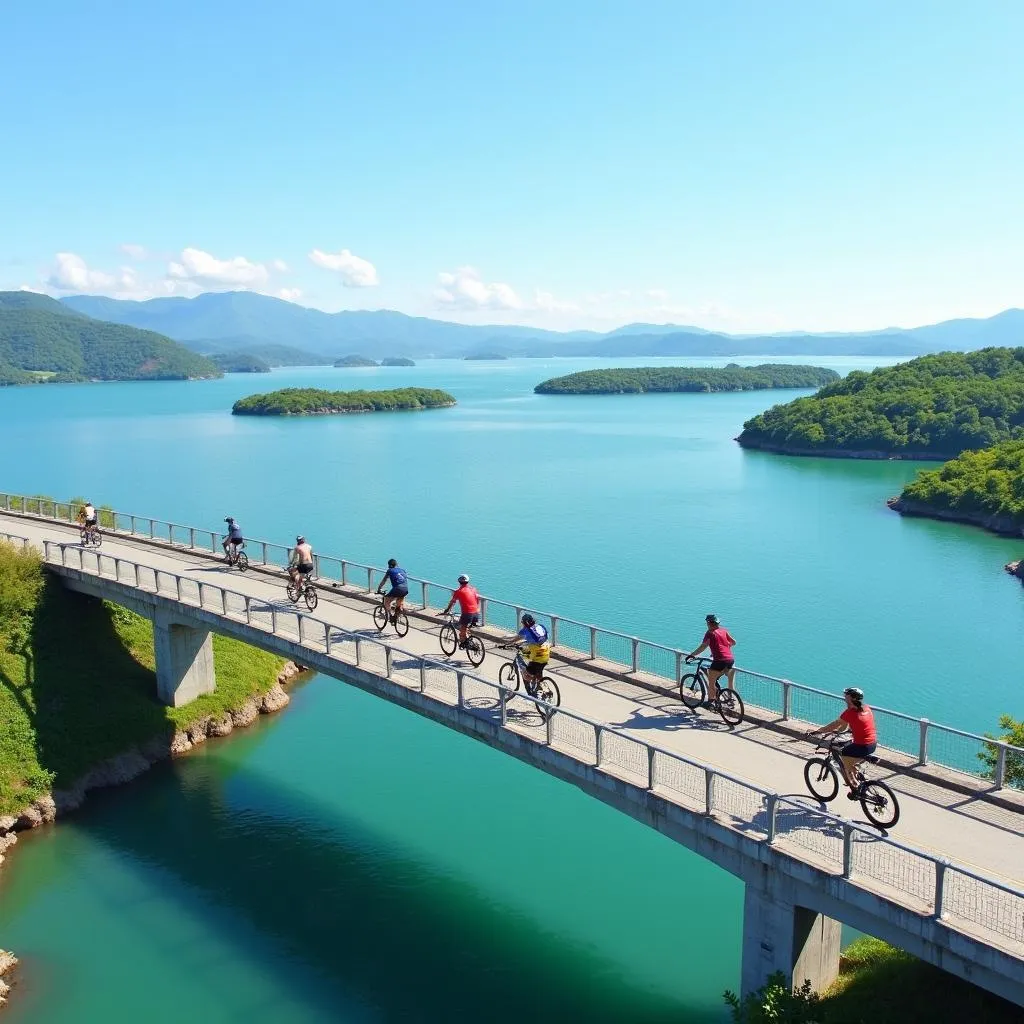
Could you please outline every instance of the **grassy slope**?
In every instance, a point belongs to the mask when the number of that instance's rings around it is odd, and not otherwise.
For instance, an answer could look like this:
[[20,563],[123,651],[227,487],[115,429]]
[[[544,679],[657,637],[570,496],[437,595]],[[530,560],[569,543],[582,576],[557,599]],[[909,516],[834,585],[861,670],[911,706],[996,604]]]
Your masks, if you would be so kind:
[[[24,650],[16,654],[0,634],[0,814],[13,813],[50,790],[70,785],[96,763],[155,737],[171,738],[175,730],[239,706],[247,697],[270,689],[283,663],[282,659],[230,639],[214,636],[217,690],[181,708],[167,708],[156,702],[152,629],[150,622],[120,607],[66,591],[55,579],[44,575],[35,605],[26,618],[30,625]],[[14,560],[26,557],[0,544],[0,578],[6,583],[16,577]],[[12,602],[0,600],[0,615],[10,621]]]

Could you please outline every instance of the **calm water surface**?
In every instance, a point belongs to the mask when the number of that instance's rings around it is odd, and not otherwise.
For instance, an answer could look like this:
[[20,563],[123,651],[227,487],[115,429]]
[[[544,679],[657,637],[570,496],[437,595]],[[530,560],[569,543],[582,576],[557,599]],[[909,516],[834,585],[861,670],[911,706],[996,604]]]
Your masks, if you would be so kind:
[[[831,689],[857,681],[875,701],[973,730],[992,728],[1000,711],[1021,712],[1024,591],[1000,570],[1022,545],[958,526],[901,519],[883,506],[919,466],[787,458],[741,451],[732,441],[744,419],[794,394],[535,397],[531,387],[547,376],[637,360],[514,360],[500,363],[428,362],[409,369],[298,368],[200,383],[73,385],[0,390],[0,487],[16,492],[79,495],[142,514],[211,527],[233,513],[249,535],[285,540],[302,530],[318,550],[378,564],[395,555],[415,574],[445,581],[467,571],[485,592],[673,643],[696,644],[705,611],[716,610],[738,638],[740,663]],[[0,876],[0,946],[14,948],[27,961],[11,1022],[177,1020],[186,1007],[209,1021],[559,1020],[720,1021],[721,990],[737,984],[742,887],[729,876],[573,790],[512,760],[326,678],[299,689],[288,713],[95,801],[65,826],[30,838]],[[436,412],[290,421],[230,417],[230,404],[244,394],[286,386],[375,387],[417,384],[447,388],[460,405]],[[1003,666],[986,678],[983,700],[965,701],[963,680],[973,660]],[[875,364],[852,358],[820,361],[843,372]]]

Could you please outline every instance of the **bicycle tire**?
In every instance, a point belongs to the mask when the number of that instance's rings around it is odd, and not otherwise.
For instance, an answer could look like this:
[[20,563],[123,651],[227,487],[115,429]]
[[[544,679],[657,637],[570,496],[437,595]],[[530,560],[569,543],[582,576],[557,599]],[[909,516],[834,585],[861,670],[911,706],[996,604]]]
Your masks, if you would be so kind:
[[745,708],[742,698],[736,691],[726,688],[720,688],[717,704],[717,710],[725,722],[732,727],[741,724],[744,718]]
[[900,808],[894,792],[885,783],[878,781],[867,781],[862,784],[859,791],[859,797],[862,809],[869,820],[880,829],[886,830],[894,826],[900,818]]
[[[537,686],[534,694],[537,699],[541,700],[555,708],[560,706],[560,691],[554,679],[549,676],[543,676]],[[534,705],[545,720],[551,717],[554,711]]]
[[247,555],[243,552],[239,552],[236,559],[236,565],[241,572],[246,572],[249,568],[249,561]]
[[514,695],[520,688],[520,678],[514,662],[510,661],[503,664],[500,668],[498,674],[498,681],[500,685],[510,692],[506,698],[506,702],[510,701]]
[[696,710],[706,699],[707,689],[703,680],[697,673],[690,673],[683,676],[680,680],[680,699],[685,706],[692,711]]
[[94,527],[89,533],[89,538],[88,542],[97,548],[101,546],[102,541],[102,537],[99,530]]
[[471,634],[467,638],[465,648],[470,663],[475,667],[479,667],[482,663],[486,654],[484,645],[480,638]]
[[394,619],[394,623],[396,635],[400,638],[405,637],[409,631],[410,625],[407,613],[400,609],[395,614]]
[[378,603],[373,610],[373,621],[379,633],[383,633],[388,623],[388,616],[383,604]]
[[318,594],[316,590],[313,586],[307,584],[304,591],[305,604],[310,612],[314,611],[318,604]]
[[455,626],[449,623],[442,626],[439,632],[439,641],[442,652],[446,657],[450,657],[454,654],[458,644],[458,635]]
[[297,603],[300,596],[300,589],[298,585],[293,583],[288,583],[286,586],[286,594],[290,601]]
[[820,757],[811,757],[805,763],[803,772],[806,786],[812,795],[821,803],[827,803],[831,801],[838,795],[839,787],[839,778],[835,769],[828,759]]

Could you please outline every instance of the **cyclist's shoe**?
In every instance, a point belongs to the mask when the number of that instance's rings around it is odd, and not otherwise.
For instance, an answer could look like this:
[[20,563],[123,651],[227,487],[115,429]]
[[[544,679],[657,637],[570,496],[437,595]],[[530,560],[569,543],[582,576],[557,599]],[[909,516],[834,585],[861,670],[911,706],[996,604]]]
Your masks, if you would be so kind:
[[857,792],[853,791],[849,791],[846,795],[848,800],[854,801],[858,800],[859,796]]

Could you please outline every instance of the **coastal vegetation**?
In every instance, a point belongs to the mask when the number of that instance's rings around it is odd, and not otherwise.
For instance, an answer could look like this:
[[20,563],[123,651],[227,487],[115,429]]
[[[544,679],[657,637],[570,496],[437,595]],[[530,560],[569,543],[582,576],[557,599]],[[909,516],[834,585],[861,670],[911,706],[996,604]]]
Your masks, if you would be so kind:
[[335,360],[334,367],[347,367],[351,368],[368,367],[375,367],[378,365],[376,361],[370,358],[356,354],[351,354]]
[[949,459],[966,450],[987,447],[1004,441],[1024,439],[1024,348],[988,348],[973,352],[930,355],[868,373],[858,371],[821,389],[817,394],[774,407],[746,422],[738,440],[742,446],[788,453],[887,458],[891,457]]
[[221,371],[214,362],[159,334],[117,324],[105,323],[74,312],[48,297],[22,292],[0,292],[0,384],[102,380],[112,381],[209,378],[221,376]]
[[309,388],[286,388],[271,393],[252,395],[235,402],[232,411],[236,415],[258,415],[281,416],[338,414],[391,411],[405,411],[449,407],[456,404],[455,397],[439,389],[407,388],[373,391],[362,390],[350,391],[333,391]]
[[1024,440],[1003,442],[981,450],[966,451],[937,469],[921,471],[904,489],[899,497],[890,502],[891,507],[903,513],[955,519],[977,524],[997,532],[1021,535],[1024,531]]
[[67,788],[100,762],[151,741],[169,741],[176,731],[187,730],[204,719],[223,715],[273,687],[284,659],[221,636],[213,637],[217,690],[179,708],[165,707],[156,700],[152,624],[122,607],[69,591],[53,576],[44,572],[39,556],[0,542],[0,815],[14,814],[54,788]]
[[[1007,714],[1000,716],[999,725],[1000,731],[999,735],[985,734],[989,738],[1024,749],[1024,720],[1018,720]],[[1024,790],[1024,755],[1008,751],[1005,756],[1004,775],[1004,785]],[[995,778],[999,755],[999,748],[992,743],[977,755],[985,766],[983,774],[988,778]]]
[[213,354],[210,358],[225,373],[263,373],[270,372],[270,365],[261,358],[245,353],[236,352],[232,353]]
[[710,392],[792,388],[817,388],[839,379],[839,374],[832,370],[805,365],[769,364],[747,367],[731,363],[723,368],[652,367],[588,370],[550,379],[533,388],[537,394],[632,394],[656,392]]
[[412,367],[416,365],[415,361],[409,358],[403,357],[387,357],[382,359],[380,365],[386,367]]

